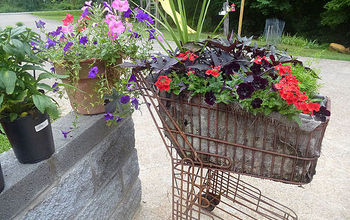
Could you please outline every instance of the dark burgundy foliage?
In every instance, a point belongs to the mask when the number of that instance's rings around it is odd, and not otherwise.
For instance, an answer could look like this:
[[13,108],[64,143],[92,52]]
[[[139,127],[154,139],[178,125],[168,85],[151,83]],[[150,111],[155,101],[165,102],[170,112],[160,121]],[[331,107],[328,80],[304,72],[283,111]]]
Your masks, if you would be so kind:
[[255,98],[252,102],[251,104],[254,109],[259,108],[260,108],[263,101],[263,100],[259,98]]

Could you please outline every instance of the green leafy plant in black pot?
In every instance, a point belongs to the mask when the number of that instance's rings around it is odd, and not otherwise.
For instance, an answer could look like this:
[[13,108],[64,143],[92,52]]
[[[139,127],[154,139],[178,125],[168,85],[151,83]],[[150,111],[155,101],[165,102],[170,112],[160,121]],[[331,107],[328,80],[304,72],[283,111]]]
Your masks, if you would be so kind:
[[[7,27],[4,29],[0,29],[0,121],[18,159],[22,163],[35,163],[49,158],[54,152],[54,145],[49,115],[58,116],[58,110],[55,101],[45,94],[45,91],[52,91],[56,89],[42,82],[43,80],[56,77],[61,77],[47,71],[42,68],[41,60],[33,52],[32,47],[40,36],[28,28],[22,26],[18,27]],[[35,71],[41,73],[35,75]]]

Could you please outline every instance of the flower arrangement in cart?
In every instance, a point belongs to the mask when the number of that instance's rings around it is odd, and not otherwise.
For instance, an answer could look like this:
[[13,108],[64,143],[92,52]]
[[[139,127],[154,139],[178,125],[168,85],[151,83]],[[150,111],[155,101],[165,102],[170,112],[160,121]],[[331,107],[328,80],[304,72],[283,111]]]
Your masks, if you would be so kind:
[[[177,95],[185,95],[191,97],[200,95],[208,105],[238,103],[243,109],[254,114],[262,113],[269,116],[272,112],[278,112],[301,124],[299,114],[303,113],[313,116],[317,120],[325,121],[330,112],[326,108],[326,98],[318,95],[319,84],[316,82],[319,78],[316,72],[307,67],[304,67],[302,62],[295,59],[283,52],[276,50],[273,46],[269,47],[258,48],[257,44],[252,45],[252,38],[236,36],[235,39],[233,33],[226,39],[215,37],[203,40],[199,38],[210,1],[203,1],[202,10],[196,32],[196,37],[193,41],[189,41],[184,7],[180,9],[182,15],[178,18],[175,17],[174,22],[177,26],[177,34],[171,30],[171,26],[165,20],[165,26],[172,35],[177,46],[176,50],[166,50],[168,55],[158,57],[140,64],[124,64],[124,66],[134,67],[139,70],[148,69],[152,74],[146,78],[153,83],[158,90]],[[228,13],[236,11],[233,3],[213,34],[217,31]],[[173,0],[169,0],[172,13],[176,13]]]
[[[100,4],[89,1],[85,2],[80,18],[75,23],[73,15],[68,13],[62,21],[63,25],[57,27],[56,30],[49,32],[44,28],[45,23],[41,21],[37,22],[37,26],[46,36],[45,40],[39,39],[32,41],[33,50],[55,66],[50,70],[64,69],[64,74],[68,75],[69,79],[68,83],[56,83],[52,86],[55,92],[62,92],[59,86],[65,86],[71,89],[79,90],[77,85],[81,77],[80,72],[82,68],[82,63],[88,61],[89,67],[87,77],[91,79],[98,79],[94,93],[88,95],[99,96],[98,103],[91,103],[91,107],[97,104],[107,104],[105,107],[106,111],[105,118],[109,123],[120,121],[125,115],[130,114],[130,110],[138,109],[138,93],[136,89],[135,79],[130,70],[117,66],[124,60],[142,60],[148,58],[153,45],[148,41],[160,37],[155,35],[152,26],[154,23],[150,16],[137,9],[131,9],[127,0],[114,0],[111,5],[104,1]],[[101,69],[101,61],[106,69]]]

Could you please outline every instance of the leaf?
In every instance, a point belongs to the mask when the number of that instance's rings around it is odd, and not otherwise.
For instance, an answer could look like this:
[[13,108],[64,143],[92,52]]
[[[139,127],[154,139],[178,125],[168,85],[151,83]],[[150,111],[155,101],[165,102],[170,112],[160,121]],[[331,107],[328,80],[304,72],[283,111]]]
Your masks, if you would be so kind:
[[41,73],[38,78],[37,81],[38,82],[44,79],[56,78],[60,79],[64,79],[69,77],[69,75],[65,75],[55,74],[47,72],[43,72],[45,73]]
[[50,91],[52,90],[52,87],[44,83],[38,83],[37,86],[38,88],[43,89]]
[[0,97],[0,108],[2,104],[4,99],[4,94],[1,94]]
[[22,26],[18,27],[12,30],[11,33],[11,37],[17,36],[18,35],[26,31],[26,27],[25,26]]
[[17,48],[22,49],[24,45],[20,40],[16,39],[11,39],[10,42],[12,44]]
[[12,71],[8,70],[4,70],[6,71],[0,71],[0,79],[5,87],[6,93],[8,94],[12,94],[14,91],[17,78],[16,73]]
[[170,57],[158,57],[156,63],[152,63],[151,66],[155,71],[153,72],[157,73],[161,73],[160,72],[169,70],[172,67],[179,62],[177,59]]
[[18,114],[16,113],[10,113],[9,117],[10,115],[10,121],[12,122],[16,120],[18,116]]
[[198,69],[200,71],[206,70],[210,69],[210,65],[197,63],[197,64],[189,66],[186,67],[193,69]]
[[45,113],[45,111],[49,108],[51,108],[53,103],[52,103],[50,98],[47,96],[42,94],[40,95],[33,95],[33,99],[32,97],[34,103],[37,108],[41,113]]

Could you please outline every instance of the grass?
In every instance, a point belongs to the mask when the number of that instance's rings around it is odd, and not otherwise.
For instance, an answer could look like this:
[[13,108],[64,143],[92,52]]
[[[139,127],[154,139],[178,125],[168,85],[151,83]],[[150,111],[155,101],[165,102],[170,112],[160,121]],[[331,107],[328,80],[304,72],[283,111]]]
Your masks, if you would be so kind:
[[65,18],[67,13],[72,14],[74,18],[74,22],[76,22],[79,18],[81,15],[81,10],[68,10],[64,11],[51,11],[39,12],[35,12],[31,13],[32,15],[37,16],[43,19],[47,19],[51,20],[60,21]]
[[4,152],[7,152],[10,148],[11,150],[11,146],[6,136],[7,135],[0,134],[0,154]]
[[[283,35],[281,41],[282,42],[275,47],[280,50],[286,50],[290,54],[294,56],[298,56],[318,58],[326,59],[350,61],[350,54],[344,54],[328,50],[328,44],[319,45],[318,43],[299,36]],[[59,11],[39,12],[35,12],[31,14],[42,18],[51,20],[60,21],[66,16],[66,13],[71,13],[74,17],[74,21],[75,23],[80,16],[81,10],[72,10],[68,11]],[[172,39],[170,33],[161,27],[160,30],[164,35],[165,39]],[[257,42],[259,46],[263,46],[266,44],[264,38],[258,38]],[[200,38],[214,37],[211,33],[202,33]],[[141,34],[147,34],[146,32]]]

